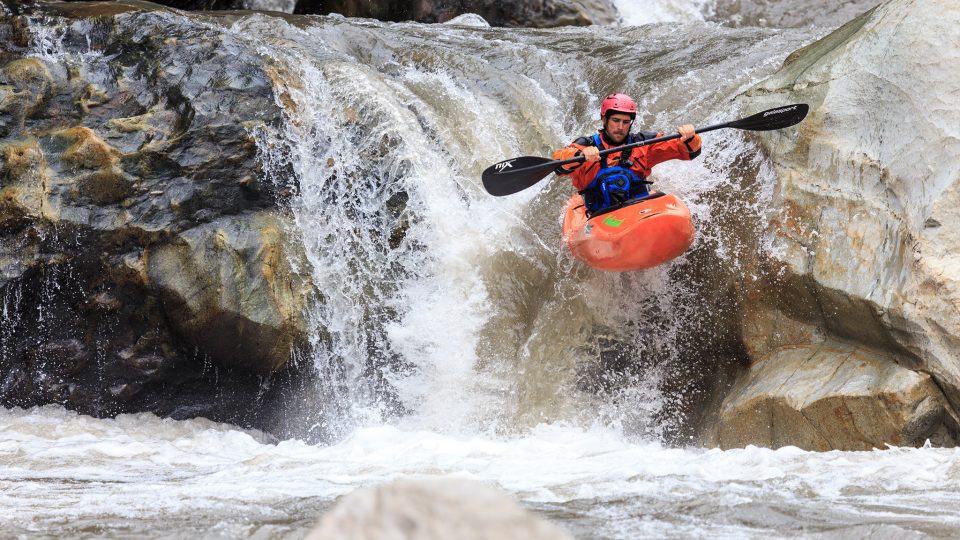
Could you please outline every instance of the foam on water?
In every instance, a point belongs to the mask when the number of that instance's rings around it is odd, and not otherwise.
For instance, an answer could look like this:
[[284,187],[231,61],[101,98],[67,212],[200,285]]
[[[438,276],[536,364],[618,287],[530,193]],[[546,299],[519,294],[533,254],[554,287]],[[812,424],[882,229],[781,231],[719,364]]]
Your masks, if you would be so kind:
[[615,0],[614,4],[618,11],[624,25],[641,25],[663,23],[703,22],[710,16],[717,0]]
[[[811,506],[832,515],[833,524],[910,524],[921,531],[956,530],[960,525],[959,450],[930,448],[814,453],[790,447],[774,450],[751,447],[728,451],[663,447],[655,443],[632,443],[605,427],[585,428],[558,424],[538,426],[521,437],[466,436],[384,426],[361,428],[333,446],[315,446],[293,440],[274,444],[261,434],[201,420],[175,421],[142,414],[101,421],[53,407],[36,409],[0,411],[0,529],[9,532],[41,531],[71,536],[88,524],[124,521],[137,532],[137,521],[147,527],[162,519],[171,535],[180,530],[214,531],[231,523],[257,521],[285,524],[284,533],[307,526],[330,501],[354,489],[400,478],[450,476],[490,483],[517,495],[526,505],[553,516],[562,507],[575,514],[577,507],[606,508],[605,515],[593,514],[595,537],[626,538],[680,530],[696,524],[697,535],[715,533],[748,537],[777,536],[817,529],[817,522],[806,521]],[[777,520],[753,521],[773,508],[781,512]],[[693,515],[679,510],[687,504],[699,508]]]

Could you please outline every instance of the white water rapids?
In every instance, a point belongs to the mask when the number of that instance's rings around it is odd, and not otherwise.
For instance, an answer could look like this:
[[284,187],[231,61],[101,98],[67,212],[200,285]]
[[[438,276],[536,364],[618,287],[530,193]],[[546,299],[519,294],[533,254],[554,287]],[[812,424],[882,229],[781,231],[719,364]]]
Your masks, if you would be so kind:
[[[698,237],[691,253],[665,268],[624,275],[594,273],[571,259],[560,244],[558,219],[570,186],[548,180],[518,195],[494,200],[479,187],[479,171],[506,156],[542,154],[596,128],[597,97],[615,89],[638,95],[643,127],[667,130],[684,121],[702,125],[738,116],[733,97],[776,70],[786,55],[822,35],[822,30],[727,29],[706,22],[686,4],[665,1],[632,16],[621,1],[627,27],[529,31],[353,21],[337,17],[290,21],[259,15],[243,16],[224,29],[248,40],[251,51],[275,61],[278,101],[286,108],[288,123],[281,131],[258,134],[266,173],[279,176],[292,169],[301,189],[293,211],[322,300],[314,309],[313,366],[322,377],[315,391],[294,399],[314,401],[321,415],[304,420],[302,437],[285,440],[200,419],[177,421],[144,414],[97,420],[53,407],[0,410],[0,530],[6,538],[301,538],[338,496],[392,479],[450,476],[493,484],[583,539],[684,538],[863,538],[956,537],[960,532],[960,450],[931,448],[815,453],[792,449],[708,450],[695,446],[699,386],[676,381],[712,377],[703,360],[729,358],[724,320],[732,315],[725,299],[702,298],[700,285],[719,265],[736,270],[745,248],[725,234],[730,223],[752,230],[761,227],[772,174],[754,143],[739,133],[708,134],[700,160],[657,166],[656,185],[685,199],[697,219]],[[616,374],[608,380],[596,375],[600,367]]]
[[113,420],[98,420],[50,407],[27,411],[0,411],[0,471],[0,523],[5,537],[295,538],[301,536],[333,499],[358,487],[400,478],[447,476],[479,480],[511,491],[529,507],[564,525],[579,538],[764,538],[779,537],[872,538],[952,537],[960,527],[960,450],[931,448],[815,453],[789,448],[775,450],[752,448],[730,451],[666,448],[656,443],[629,442],[615,431],[543,424],[520,437],[453,436],[386,426],[361,428],[334,446],[311,445],[293,440],[272,444],[251,433],[201,420],[173,421],[146,415],[125,415]]

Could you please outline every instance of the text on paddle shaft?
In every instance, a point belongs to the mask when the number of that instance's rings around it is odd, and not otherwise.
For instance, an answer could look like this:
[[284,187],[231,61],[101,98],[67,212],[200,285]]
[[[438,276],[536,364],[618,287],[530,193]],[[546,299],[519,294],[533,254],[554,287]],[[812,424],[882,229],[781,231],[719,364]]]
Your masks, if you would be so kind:
[[495,165],[497,172],[501,172],[505,169],[508,168],[512,168],[512,162],[516,160],[515,159],[511,159],[503,162],[501,162]]
[[779,114],[787,112],[793,110],[797,109],[797,104],[792,106],[786,107],[780,109],[776,109],[768,111],[763,114],[763,118],[773,114]]

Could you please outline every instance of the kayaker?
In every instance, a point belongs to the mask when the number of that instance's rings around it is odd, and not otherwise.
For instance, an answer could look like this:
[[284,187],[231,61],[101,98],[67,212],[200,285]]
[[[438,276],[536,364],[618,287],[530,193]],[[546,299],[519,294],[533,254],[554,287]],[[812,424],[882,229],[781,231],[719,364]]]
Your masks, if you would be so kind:
[[630,132],[636,117],[637,103],[628,95],[616,93],[608,95],[602,102],[600,113],[602,127],[597,134],[578,138],[569,145],[555,152],[552,159],[563,161],[583,154],[585,161],[557,168],[556,173],[560,175],[570,175],[573,185],[583,197],[588,216],[647,194],[647,179],[653,166],[670,159],[690,160],[697,157],[701,150],[701,137],[695,133],[694,125],[686,124],[678,127],[680,138],[617,152],[601,157],[599,151],[664,135],[648,131]]

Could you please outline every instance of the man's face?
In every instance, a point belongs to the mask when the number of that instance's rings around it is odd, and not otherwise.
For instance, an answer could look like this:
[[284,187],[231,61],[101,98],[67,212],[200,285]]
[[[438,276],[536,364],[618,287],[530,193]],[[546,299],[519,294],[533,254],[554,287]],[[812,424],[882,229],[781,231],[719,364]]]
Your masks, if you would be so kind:
[[604,123],[604,129],[607,136],[610,141],[616,144],[620,144],[626,139],[633,121],[629,115],[620,113],[613,113],[607,117]]

